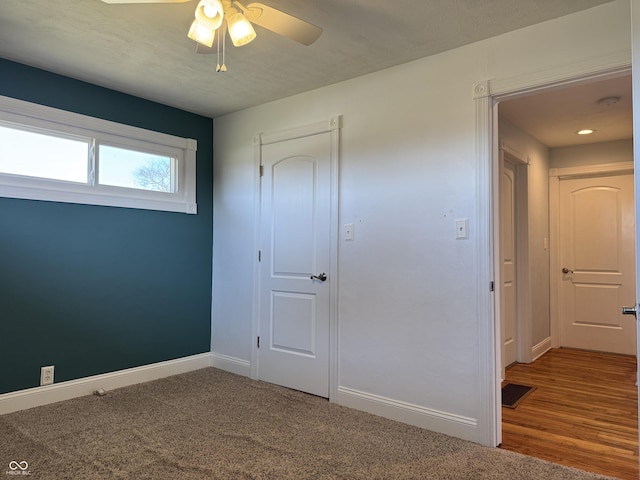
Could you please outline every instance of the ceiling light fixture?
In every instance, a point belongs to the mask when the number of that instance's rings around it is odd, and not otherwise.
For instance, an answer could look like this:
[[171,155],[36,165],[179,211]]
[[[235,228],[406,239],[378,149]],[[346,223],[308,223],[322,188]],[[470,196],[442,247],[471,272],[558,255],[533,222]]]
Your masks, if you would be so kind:
[[[239,47],[249,43],[256,38],[255,30],[249,21],[239,9],[244,12],[249,10],[237,2],[229,0],[200,0],[195,11],[195,19],[192,23],[187,36],[198,43],[212,48],[216,35],[218,31],[218,65],[215,71],[222,72],[227,71],[224,64],[225,48],[225,34],[227,30],[234,46]],[[222,65],[220,65],[220,42],[222,42],[222,54],[223,58]],[[261,9],[257,14],[259,19]]]
[[620,102],[621,98],[622,97],[616,96],[609,96],[611,97],[607,97],[599,99],[596,103],[601,107],[606,108],[610,107]]
[[214,31],[221,26],[224,15],[223,6],[220,0],[201,0],[196,7],[195,16],[197,22],[204,27]]
[[203,26],[196,20],[194,20],[187,35],[191,39],[203,45],[210,47],[213,45],[215,34],[215,30],[211,30]]
[[223,6],[220,0],[201,0],[198,4],[195,11],[195,19],[192,24],[187,35],[190,39],[207,46],[211,47],[213,43],[215,35],[215,30],[219,28],[222,24],[224,15]]
[[591,129],[582,129],[578,131],[577,130],[576,134],[581,135],[589,135],[595,132],[595,130]]
[[226,12],[226,19],[230,38],[235,46],[237,47],[245,45],[255,39],[256,34],[250,22],[246,19],[244,15],[231,6]]

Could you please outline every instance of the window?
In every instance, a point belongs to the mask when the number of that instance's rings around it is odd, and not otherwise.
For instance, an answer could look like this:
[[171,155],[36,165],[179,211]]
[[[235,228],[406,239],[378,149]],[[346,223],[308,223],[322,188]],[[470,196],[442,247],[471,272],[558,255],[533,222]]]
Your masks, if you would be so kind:
[[196,214],[197,210],[195,200],[195,163],[196,141],[111,122],[0,96],[0,196],[7,197],[170,211]]
[[171,157],[144,152],[140,152],[113,146],[99,145],[99,184],[163,192],[175,193],[176,188],[175,181],[175,159]]
[[29,176],[81,183],[86,181],[88,153],[90,144],[87,140],[81,139],[64,138],[60,136],[49,135],[43,132],[30,131],[14,128],[0,124],[0,172],[6,174]]

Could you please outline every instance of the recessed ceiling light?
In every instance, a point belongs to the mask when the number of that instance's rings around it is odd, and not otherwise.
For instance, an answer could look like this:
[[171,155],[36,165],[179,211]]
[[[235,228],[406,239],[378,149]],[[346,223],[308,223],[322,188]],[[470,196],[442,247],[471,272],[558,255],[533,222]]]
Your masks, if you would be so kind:
[[589,135],[595,132],[595,130],[591,129],[582,129],[576,132],[579,135]]

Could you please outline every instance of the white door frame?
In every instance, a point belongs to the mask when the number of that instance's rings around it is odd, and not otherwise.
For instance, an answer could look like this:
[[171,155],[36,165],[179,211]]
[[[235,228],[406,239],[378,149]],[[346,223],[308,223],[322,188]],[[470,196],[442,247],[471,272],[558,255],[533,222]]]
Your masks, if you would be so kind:
[[634,161],[611,164],[593,165],[576,167],[556,168],[549,169],[549,217],[550,239],[550,313],[552,346],[556,348],[560,346],[560,313],[559,290],[560,286],[558,273],[563,266],[560,262],[559,248],[560,242],[559,234],[560,230],[559,208],[560,196],[560,180],[608,175],[634,174]]
[[261,265],[260,261],[261,187],[262,146],[275,143],[318,134],[327,133],[331,134],[330,157],[330,263],[328,274],[330,279],[329,332],[329,401],[335,401],[338,383],[338,286],[339,231],[339,172],[340,136],[342,125],[342,115],[336,115],[327,120],[297,127],[259,134],[253,137],[254,153],[254,190],[255,206],[254,245],[253,298],[251,364],[250,374],[253,379],[258,379],[258,363],[259,359],[257,342],[260,324],[260,273]]
[[[510,162],[515,168],[516,176],[515,180],[516,258],[516,362],[529,363],[532,359],[531,343],[532,333],[531,321],[529,257],[528,220],[528,167],[530,163],[530,157],[504,141],[500,141],[499,160],[498,168],[502,170],[504,162]],[[499,272],[502,255],[496,255],[497,264],[494,268]],[[504,369],[501,368],[502,378],[504,380]],[[497,235],[496,242],[501,238]],[[499,189],[500,184],[495,185]]]
[[499,188],[499,165],[498,118],[497,103],[527,93],[556,86],[575,84],[627,74],[631,70],[630,51],[626,50],[619,53],[549,69],[542,72],[532,72],[516,77],[482,81],[474,85],[473,94],[475,111],[476,187],[477,196],[476,200],[478,224],[476,247],[477,292],[476,305],[478,331],[479,375],[477,423],[478,427],[478,443],[489,446],[498,446],[502,440],[501,388],[500,381],[501,374],[500,295],[496,285],[500,285],[499,270],[494,267],[499,256]]

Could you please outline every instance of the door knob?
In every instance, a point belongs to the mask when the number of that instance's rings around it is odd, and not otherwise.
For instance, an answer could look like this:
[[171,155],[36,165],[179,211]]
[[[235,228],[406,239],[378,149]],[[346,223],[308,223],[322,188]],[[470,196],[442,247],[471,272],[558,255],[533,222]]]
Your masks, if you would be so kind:
[[566,267],[562,268],[562,273],[565,274],[569,274],[569,273],[573,274],[574,272],[574,271]]
[[622,309],[622,314],[625,315],[630,315],[637,316],[637,310],[636,306],[631,307],[627,306],[623,306]]
[[327,278],[326,272],[325,274],[324,272],[318,275],[311,275],[310,278],[312,280],[318,280],[324,282]]

